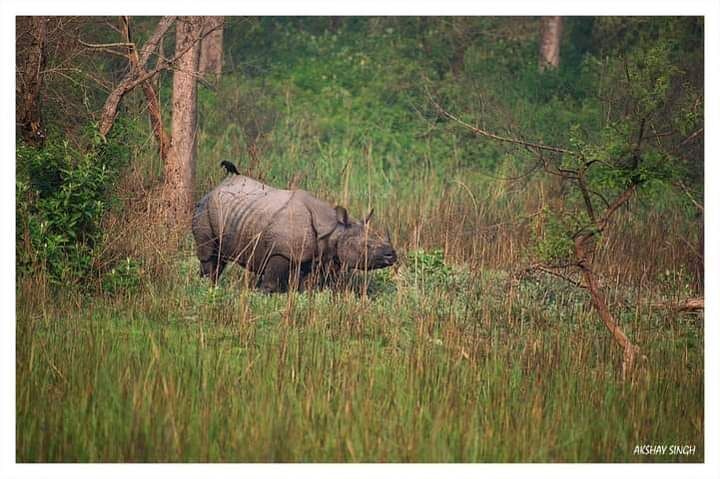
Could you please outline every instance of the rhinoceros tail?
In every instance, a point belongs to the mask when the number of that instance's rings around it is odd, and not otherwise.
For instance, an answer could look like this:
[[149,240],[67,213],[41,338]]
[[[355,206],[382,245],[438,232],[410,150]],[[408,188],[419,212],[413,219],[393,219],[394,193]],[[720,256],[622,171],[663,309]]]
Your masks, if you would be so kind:
[[206,261],[217,254],[217,250],[216,239],[210,221],[207,205],[208,201],[207,195],[197,203],[192,220],[192,230],[196,245],[196,253],[201,262]]

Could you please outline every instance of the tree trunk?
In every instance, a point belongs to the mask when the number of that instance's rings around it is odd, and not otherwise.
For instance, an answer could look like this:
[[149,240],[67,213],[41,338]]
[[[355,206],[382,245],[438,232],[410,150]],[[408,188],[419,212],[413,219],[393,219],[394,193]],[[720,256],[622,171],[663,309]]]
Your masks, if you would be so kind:
[[539,69],[541,72],[547,69],[556,69],[560,63],[560,47],[563,25],[563,17],[558,16],[541,18],[539,49]]
[[[30,27],[28,33],[31,42],[24,53],[24,59],[20,60],[20,55],[18,56],[17,75],[17,98],[16,121],[20,128],[23,138],[30,143],[38,145],[43,143],[45,135],[41,127],[42,122],[39,97],[42,89],[43,69],[44,71],[46,63],[47,27],[47,17],[33,17],[26,19]],[[22,19],[18,18],[18,25]]]
[[203,21],[202,17],[181,17],[176,23],[176,52],[186,51],[177,60],[173,77],[172,110],[172,142],[165,164],[165,181],[163,197],[167,224],[183,225],[188,222],[192,206],[195,169],[195,155],[197,120],[197,77],[200,55],[200,38],[202,33]]
[[340,16],[329,16],[328,19],[328,31],[333,34],[338,32],[338,31],[341,27],[344,21],[344,17]]
[[471,22],[473,19],[466,17],[456,17],[451,20],[451,33],[450,37],[452,46],[452,53],[450,57],[450,68],[454,77],[457,78],[461,75],[465,67],[465,54],[468,48],[472,43],[474,34]]
[[622,347],[624,351],[622,367],[622,377],[624,381],[633,368],[639,348],[631,342],[620,327],[610,311],[603,293],[592,268],[592,264],[593,236],[581,234],[575,240],[575,253],[587,287],[591,297],[591,303],[605,325],[610,332],[617,343]]
[[212,75],[216,81],[218,80],[222,72],[223,49],[222,48],[223,39],[224,17],[220,16],[205,17],[204,26],[205,32],[210,32],[202,39],[200,58],[200,63],[199,70],[202,76],[206,78]]

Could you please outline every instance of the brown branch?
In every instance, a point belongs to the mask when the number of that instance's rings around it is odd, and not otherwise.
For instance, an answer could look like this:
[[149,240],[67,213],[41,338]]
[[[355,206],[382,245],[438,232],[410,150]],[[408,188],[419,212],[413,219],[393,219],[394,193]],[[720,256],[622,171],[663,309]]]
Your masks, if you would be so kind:
[[[585,244],[599,233],[603,232],[606,228],[612,215],[625,203],[630,199],[635,190],[637,185],[633,184],[619,195],[605,210],[599,220],[593,221],[589,226],[584,226],[574,233],[572,237],[575,241],[582,240]],[[593,248],[587,246],[586,249],[590,254],[586,255],[586,259],[592,256],[592,252]]]
[[472,125],[460,119],[442,108],[432,97],[431,100],[440,114],[466,128],[481,136],[503,142],[527,147],[538,150],[549,151],[556,153],[578,156],[578,153],[564,148],[539,144],[531,142],[524,141],[516,138],[504,137]]
[[520,276],[524,275],[532,271],[540,271],[545,273],[559,278],[564,280],[573,285],[579,288],[587,289],[587,286],[573,279],[556,270],[559,269],[578,266],[576,264],[572,264],[555,267],[538,263],[535,263],[522,270]]
[[691,141],[699,135],[703,134],[704,132],[704,128],[702,127],[690,135],[684,140],[680,143],[680,146],[684,145],[689,142]]
[[78,39],[78,42],[82,45],[89,48],[98,49],[103,49],[115,47],[119,47],[134,48],[135,44],[128,42],[118,42],[114,43],[98,44],[86,42],[82,40]]
[[[638,136],[635,149],[635,151],[636,155],[641,146],[641,145],[643,138],[644,129],[646,120],[646,118],[642,118],[640,124]],[[658,136],[657,133],[656,136]]]
[[[170,137],[164,129],[163,124],[158,96],[152,84],[148,79],[141,84],[147,100],[152,129],[158,143],[161,159],[165,160],[171,141]],[[139,55],[132,42],[129,19],[126,15],[121,18],[121,28],[128,44],[133,45],[129,57],[133,71],[137,74],[144,72],[144,68],[141,64],[141,60]]]
[[[152,70],[143,74],[141,72],[145,67],[149,59],[151,53],[155,50],[165,34],[174,21],[176,17],[172,16],[166,16],[161,19],[151,37],[142,48],[138,60],[138,65],[116,88],[108,97],[103,108],[102,113],[99,130],[102,136],[106,136],[112,127],[115,119],[120,102],[126,93],[167,67],[165,63],[161,62]],[[175,57],[179,58],[182,54]]]
[[166,16],[159,21],[158,26],[151,37],[143,46],[140,51],[139,58],[139,63],[142,68],[145,68],[151,54],[155,51],[162,40],[165,34],[172,24],[173,24],[177,17],[173,16]]
[[704,298],[700,297],[701,298],[691,298],[678,302],[668,302],[650,303],[648,306],[652,308],[667,309],[677,312],[688,312],[704,310]]
[[604,196],[598,192],[588,189],[589,192],[597,196],[603,201],[604,205],[608,208],[610,207],[610,204]]
[[578,172],[574,170],[565,169],[555,166],[557,171],[552,170],[549,163],[542,153],[541,149],[540,151],[534,152],[538,157],[545,171],[550,174],[564,178],[569,179],[577,180]]
[[[592,237],[584,236],[580,236],[575,239],[575,253],[586,284],[591,297],[591,303],[605,325],[617,343],[622,347],[624,352],[622,366],[622,376],[624,380],[631,371],[634,365],[636,357],[640,350],[638,346],[634,345],[626,335],[613,316],[608,307],[607,302],[590,263],[587,258],[592,255],[592,246],[588,249],[587,240]],[[622,194],[622,198],[625,194],[635,188],[633,187]]]
[[[598,232],[602,232],[606,227],[613,214],[624,204],[631,198],[637,187],[637,183],[633,183],[624,191],[610,204],[603,198],[607,206],[600,219],[596,220],[588,189],[584,180],[584,170],[579,173],[577,180],[583,196],[590,219],[596,225],[597,230],[583,233],[576,236],[580,241],[584,241]],[[640,123],[637,141],[633,153],[634,163],[633,168],[637,169],[639,160],[639,151],[641,147],[646,120],[643,118]],[[587,163],[586,167],[590,165],[592,163]]]
[[596,218],[595,213],[590,196],[585,179],[585,170],[583,169],[578,173],[577,180],[578,186],[581,191],[588,215],[591,221],[594,223],[596,222]]
[[615,199],[605,211],[598,223],[599,230],[604,230],[608,223],[611,217],[622,205],[628,201],[634,193],[636,189],[637,185],[633,184],[628,188]]

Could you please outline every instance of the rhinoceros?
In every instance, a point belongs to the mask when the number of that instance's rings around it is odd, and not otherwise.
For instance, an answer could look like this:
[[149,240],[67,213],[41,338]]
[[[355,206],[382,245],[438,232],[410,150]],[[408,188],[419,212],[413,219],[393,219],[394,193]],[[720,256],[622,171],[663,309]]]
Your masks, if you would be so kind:
[[291,190],[277,189],[243,175],[230,175],[197,203],[192,222],[192,229],[196,244],[196,251],[201,267],[201,274],[216,283],[225,266],[232,261],[257,274],[259,288],[266,292],[286,291],[292,274],[302,286],[302,280],[312,271],[335,272],[344,269],[372,270],[391,266],[398,260],[387,231],[382,235],[369,224],[372,212],[362,221],[353,220],[342,206],[335,207],[303,190]]

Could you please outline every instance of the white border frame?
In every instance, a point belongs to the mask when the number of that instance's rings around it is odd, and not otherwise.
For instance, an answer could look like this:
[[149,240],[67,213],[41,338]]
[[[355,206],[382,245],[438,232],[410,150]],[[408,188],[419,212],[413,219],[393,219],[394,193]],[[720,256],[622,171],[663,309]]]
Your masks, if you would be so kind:
[[[0,162],[3,200],[0,204],[4,223],[8,228],[2,238],[2,303],[7,313],[0,324],[0,477],[121,478],[132,476],[162,475],[180,479],[208,475],[226,477],[248,476],[253,477],[335,477],[364,478],[368,476],[430,478],[448,474],[457,477],[476,477],[480,475],[544,478],[608,477],[651,476],[655,478],[697,477],[720,478],[720,363],[718,303],[720,260],[718,252],[719,188],[713,188],[720,179],[718,161],[718,128],[720,124],[720,90],[718,86],[718,65],[720,58],[720,3],[716,0],[654,0],[650,1],[612,0],[548,0],[541,2],[530,0],[432,0],[418,0],[413,2],[316,0],[263,0],[250,3],[212,0],[193,2],[130,0],[113,4],[76,0],[0,0],[0,65],[4,65],[0,95],[0,135],[4,161]],[[277,464],[220,464],[216,465],[178,464],[111,464],[67,465],[15,464],[15,249],[14,194],[15,162],[14,113],[15,15],[110,15],[114,14],[159,15],[169,12],[177,14],[270,15],[519,15],[701,15],[705,17],[705,129],[705,178],[706,244],[705,267],[705,421],[704,464],[442,464],[349,465]]]

